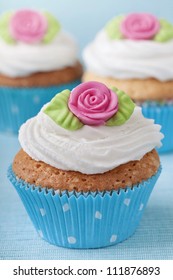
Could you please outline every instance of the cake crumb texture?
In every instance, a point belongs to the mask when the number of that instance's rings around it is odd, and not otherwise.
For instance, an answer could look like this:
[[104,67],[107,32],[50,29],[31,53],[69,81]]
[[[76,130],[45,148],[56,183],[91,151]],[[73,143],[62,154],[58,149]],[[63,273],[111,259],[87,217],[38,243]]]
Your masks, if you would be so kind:
[[125,91],[134,101],[162,101],[166,100],[173,99],[173,80],[162,82],[158,80],[153,78],[143,79],[122,79],[122,80],[109,77],[105,77],[99,76],[91,72],[85,72],[83,76],[83,82],[94,80],[101,82],[105,84],[109,87],[115,86],[116,87],[121,90]]
[[44,72],[40,72],[32,74],[28,76],[24,77],[11,78],[4,75],[0,74],[0,86],[17,87],[47,87],[51,86],[64,84],[69,83],[81,78],[83,70],[82,71],[82,66],[78,61],[74,66],[70,66],[57,70]]
[[15,174],[18,178],[22,179],[26,182],[37,186],[51,188],[55,190],[66,190],[70,191],[74,190],[87,192],[88,191],[92,191],[117,190],[123,188],[130,187],[147,179],[153,176],[157,171],[160,165],[159,157],[155,149],[145,155],[141,160],[137,161],[132,161],[121,165],[107,172],[100,174],[89,175],[74,171],[65,171],[51,166],[43,162],[34,160],[26,153],[21,149],[14,158],[13,167],[12,167]]

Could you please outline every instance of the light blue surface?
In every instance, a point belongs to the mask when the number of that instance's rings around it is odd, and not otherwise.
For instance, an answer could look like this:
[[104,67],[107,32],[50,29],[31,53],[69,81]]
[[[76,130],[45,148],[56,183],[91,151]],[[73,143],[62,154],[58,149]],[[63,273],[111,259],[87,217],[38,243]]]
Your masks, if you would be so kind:
[[8,181],[6,177],[6,171],[19,147],[17,140],[14,136],[6,136],[0,135],[0,189],[1,193],[0,198],[0,259],[173,259],[173,192],[172,187],[173,183],[173,154],[169,154],[161,156],[163,170],[159,180],[156,185],[150,199],[141,222],[136,232],[132,237],[120,244],[102,249],[82,250],[67,249],[54,246],[42,240],[37,234],[15,190]]
[[108,20],[116,15],[125,13],[134,12],[149,12],[154,14],[160,17],[164,17],[173,22],[172,12],[173,10],[173,0],[128,0],[124,1],[106,0],[86,0],[88,1],[75,0],[71,1],[67,0],[53,0],[49,1],[45,0],[24,0],[9,0],[11,1],[4,0],[0,0],[0,13],[10,9],[14,9],[26,7],[42,9],[45,10],[45,9],[53,13],[60,21],[63,27],[75,36],[79,43],[80,51],[87,43],[93,39],[95,35],[105,24]]

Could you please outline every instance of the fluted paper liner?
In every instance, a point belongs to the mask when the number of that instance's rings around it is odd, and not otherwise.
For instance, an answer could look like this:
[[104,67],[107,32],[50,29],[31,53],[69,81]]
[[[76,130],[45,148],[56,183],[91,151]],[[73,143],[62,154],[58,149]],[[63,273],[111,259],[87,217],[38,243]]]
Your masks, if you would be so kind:
[[80,79],[75,81],[70,83],[59,85],[44,87],[33,87],[29,88],[22,87],[16,88],[4,87],[0,87],[0,113],[1,111],[0,120],[0,132],[7,132],[17,134],[22,123],[23,123],[28,119],[34,116],[39,112],[43,105],[47,103],[59,92],[65,89],[72,89],[80,83]]
[[131,236],[135,231],[140,221],[151,192],[160,174],[161,167],[156,174],[149,179],[131,188],[121,189],[118,191],[94,192],[83,193],[81,192],[55,191],[51,189],[47,189],[31,185],[22,180],[17,178],[10,167],[8,171],[8,176],[18,193],[37,231],[42,238],[55,245],[70,248],[98,248],[112,245],[121,242]]
[[164,135],[164,139],[162,140],[163,146],[159,149],[158,150],[159,153],[170,152],[168,151],[173,151],[173,104],[165,103],[167,104],[159,104],[145,103],[143,104],[142,105],[142,110],[143,114],[146,118],[153,119],[154,119],[156,124],[160,124],[162,126],[161,131]]

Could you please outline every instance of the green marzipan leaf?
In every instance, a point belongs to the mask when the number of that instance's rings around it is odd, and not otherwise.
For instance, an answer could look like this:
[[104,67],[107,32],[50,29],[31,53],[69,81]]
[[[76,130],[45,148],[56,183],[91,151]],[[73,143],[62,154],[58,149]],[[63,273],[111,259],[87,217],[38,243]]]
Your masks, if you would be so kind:
[[68,90],[64,90],[53,98],[50,103],[44,111],[44,113],[48,115],[56,124],[64,128],[65,129],[74,131],[80,129],[83,125],[76,116],[74,116],[72,112],[69,110],[68,106],[68,102],[70,94],[70,91]]
[[61,27],[60,23],[58,22],[56,18],[51,15],[50,13],[46,12],[44,14],[47,19],[48,23],[48,29],[42,41],[46,44],[50,43],[55,37],[58,32],[60,31]]
[[115,39],[123,39],[123,35],[120,30],[120,25],[123,20],[126,17],[121,15],[122,16],[119,16],[115,18],[108,22],[105,28],[106,31],[110,39],[114,40]]
[[118,111],[113,117],[109,119],[106,123],[107,126],[119,126],[123,124],[129,119],[133,112],[135,107],[135,105],[134,103],[129,96],[122,91],[115,88],[115,87],[111,89],[118,95],[118,105],[119,103]]
[[12,16],[12,12],[8,12],[4,14],[0,17],[0,37],[8,44],[15,44],[16,42],[12,37],[9,30],[9,26],[10,20]]
[[160,22],[160,26],[161,26],[160,30],[155,36],[153,40],[157,42],[166,42],[172,39],[173,39],[173,25],[167,21],[163,19],[161,19]]

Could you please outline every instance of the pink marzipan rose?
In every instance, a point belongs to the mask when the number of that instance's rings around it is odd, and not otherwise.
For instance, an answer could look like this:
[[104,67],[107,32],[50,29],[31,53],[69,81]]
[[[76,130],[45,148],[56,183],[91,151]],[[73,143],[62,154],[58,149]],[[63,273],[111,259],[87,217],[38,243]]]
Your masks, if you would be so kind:
[[70,96],[68,105],[70,110],[74,115],[78,117],[81,122],[86,125],[104,125],[106,121],[112,117],[118,110],[118,98],[115,92],[107,88],[104,84],[97,82],[86,82],[81,84],[72,90]]
[[10,30],[12,37],[18,41],[21,41],[27,43],[35,43],[40,41],[44,36],[47,30],[48,26],[47,20],[46,19],[43,15],[36,11],[30,10],[20,10],[15,13],[12,17],[10,23]]
[[124,20],[121,25],[121,31],[124,36],[128,39],[140,40],[144,40],[151,39],[156,35],[160,28],[160,24],[157,18],[151,14],[143,13],[135,14],[135,13],[127,16]]

